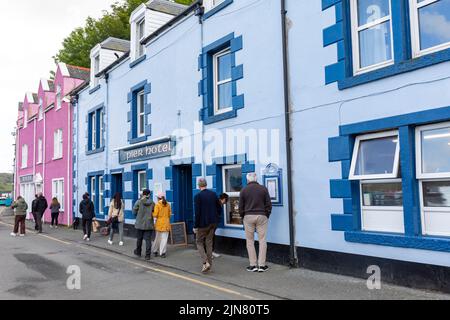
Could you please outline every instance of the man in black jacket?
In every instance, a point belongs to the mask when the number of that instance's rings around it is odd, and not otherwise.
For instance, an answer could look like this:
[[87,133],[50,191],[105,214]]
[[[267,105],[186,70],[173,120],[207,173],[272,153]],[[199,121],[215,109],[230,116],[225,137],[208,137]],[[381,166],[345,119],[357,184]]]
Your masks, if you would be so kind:
[[38,196],[36,193],[35,198],[32,202],[31,209],[31,213],[32,213],[35,224],[35,231],[38,231],[39,228],[38,225],[36,211],[37,213],[37,202]]
[[37,229],[37,233],[42,233],[42,220],[45,212],[48,206],[47,200],[46,199],[43,195],[42,192],[38,193],[35,205],[36,208],[32,208],[35,209],[36,219]]
[[[200,254],[203,263],[202,270],[202,274],[210,271],[212,263],[213,241],[215,232],[218,222],[218,216],[220,216],[221,207],[217,195],[213,192],[207,189],[207,183],[205,179],[201,178],[198,183],[200,193],[196,195],[194,199],[195,215],[195,220],[194,231],[197,235],[197,248]],[[206,252],[204,251],[206,246]]]
[[83,196],[83,200],[81,202],[79,206],[79,212],[81,213],[82,217],[82,223],[84,235],[83,240],[90,241],[92,226],[93,219],[95,218],[95,208],[93,203],[90,199],[90,197],[89,193],[85,193]]
[[[239,209],[240,216],[243,218],[246,235],[247,245],[247,250],[249,255],[250,265],[246,270],[250,272],[264,272],[268,270],[266,263],[267,244],[266,239],[269,218],[272,210],[272,205],[269,193],[266,187],[259,184],[258,185],[256,173],[249,173],[247,176],[248,185],[240,192]],[[254,234],[256,230],[259,242],[259,260],[257,257],[254,242]]]

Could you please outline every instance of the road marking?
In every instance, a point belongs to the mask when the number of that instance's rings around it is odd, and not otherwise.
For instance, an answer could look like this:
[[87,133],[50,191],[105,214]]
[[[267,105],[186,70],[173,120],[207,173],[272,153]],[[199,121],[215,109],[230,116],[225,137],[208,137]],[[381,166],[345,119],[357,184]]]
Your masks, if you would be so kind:
[[[81,245],[73,242],[68,242],[49,236],[41,234],[35,234],[38,236],[67,245],[72,245],[83,249],[89,251],[117,260],[153,271],[159,273],[160,273],[176,278],[203,286],[208,287],[215,290],[234,295],[251,300],[257,300],[256,298],[248,295],[243,294],[239,292],[216,285],[211,284],[207,282],[199,280],[172,272],[157,268],[151,267],[145,264],[139,263],[118,257],[114,255],[103,252],[98,249],[93,249],[85,245]],[[1,224],[14,227],[12,226],[14,225],[0,221],[0,225]]]

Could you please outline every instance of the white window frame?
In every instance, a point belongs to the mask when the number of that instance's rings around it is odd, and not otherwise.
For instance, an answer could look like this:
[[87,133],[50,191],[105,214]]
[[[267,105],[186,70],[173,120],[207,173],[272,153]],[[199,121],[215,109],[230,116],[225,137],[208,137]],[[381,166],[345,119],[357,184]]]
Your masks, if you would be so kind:
[[39,98],[39,104],[38,117],[38,121],[44,120],[43,119],[44,114],[43,109],[43,99],[41,98]]
[[[146,22],[145,15],[141,19],[137,20],[135,24],[136,28],[136,44],[135,53],[136,59],[140,58],[141,57],[145,54],[145,46],[141,44],[141,41],[145,39],[145,34],[146,34],[145,30],[146,26]],[[141,31],[141,27],[142,25],[142,29]],[[142,30],[142,35],[141,33]]]
[[93,78],[93,87],[96,87],[99,83],[99,79],[96,75],[100,72],[100,53],[99,53],[93,57],[93,73],[94,71]]
[[29,145],[25,144],[23,145],[22,146],[21,163],[21,168],[23,169],[27,168],[28,164],[28,146]]
[[217,115],[229,112],[234,109],[233,108],[232,106],[228,108],[224,109],[219,109],[219,86],[224,84],[231,83],[232,83],[232,77],[229,78],[221,81],[218,80],[219,74],[219,58],[228,54],[231,54],[231,48],[227,48],[213,55],[213,67],[214,89],[214,114]]
[[[369,180],[390,179],[394,179],[398,178],[400,161],[400,146],[398,130],[391,131],[387,131],[357,136],[355,142],[351,164],[349,178],[351,180]],[[393,172],[384,174],[364,175],[355,175],[356,163],[358,159],[359,149],[360,145],[362,141],[372,140],[382,138],[390,137],[392,136],[397,136],[397,141],[398,139],[395,155],[393,167]]]
[[[147,179],[147,172],[144,170],[137,172],[137,186],[139,195],[138,197],[142,194],[143,190],[147,189],[148,182]],[[141,189],[142,175],[146,176],[145,177],[145,185],[144,189]]]
[[439,0],[428,0],[421,2],[423,3],[418,3],[417,0],[410,0],[410,11],[411,33],[411,38],[412,50],[413,58],[416,58],[445,49],[450,48],[450,42],[444,43],[427,49],[421,50],[420,46],[421,46],[419,22],[419,15],[418,13],[421,8],[437,2]]
[[62,129],[58,129],[54,131],[54,153],[53,160],[55,160],[63,158],[63,131]]
[[104,177],[102,176],[98,176],[99,192],[99,210],[98,210],[100,214],[103,214],[104,212],[104,186],[103,181],[104,183]]
[[[365,73],[371,71],[394,64],[394,46],[392,18],[392,0],[389,1],[390,14],[384,17],[371,22],[361,26],[359,26],[358,7],[358,0],[351,0],[350,4],[351,18],[351,31],[352,43],[353,65],[353,71],[354,75]],[[390,21],[391,43],[391,59],[377,64],[366,67],[361,68],[360,50],[359,39],[359,33],[362,31],[381,24],[387,22],[385,21]]]
[[97,177],[95,176],[91,176],[90,179],[90,194],[91,200],[94,204],[94,207],[96,204],[96,195],[97,197],[96,191],[96,187]]
[[97,112],[96,111],[92,112],[90,117],[92,133],[91,131],[91,142],[90,140],[91,147],[91,151],[95,151],[97,148]]
[[55,178],[57,179],[52,179],[52,197],[56,197],[58,200],[61,206],[60,210],[63,211],[64,211],[65,198],[64,185],[64,178]]
[[62,89],[60,85],[57,85],[56,92],[56,96],[55,101],[56,99],[56,110],[57,110],[61,109],[62,105]]
[[442,123],[434,124],[422,126],[416,128],[416,175],[418,179],[436,179],[445,178],[450,179],[450,172],[436,173],[422,173],[422,151],[421,136],[423,131],[442,129],[446,128],[450,128],[450,122],[446,122]]
[[38,151],[37,164],[41,164],[43,161],[43,142],[42,138],[39,138],[38,141]]
[[[222,184],[223,192],[227,194],[230,197],[236,197],[240,198],[240,192],[227,192],[226,187],[226,170],[240,168],[238,169],[242,169],[242,165],[241,164],[238,164],[234,165],[227,165],[222,167]],[[227,221],[227,207],[230,204],[228,203],[223,206],[224,225],[227,227],[236,228],[242,228],[243,224],[239,225],[233,224],[229,224]]]
[[103,124],[104,119],[104,115],[103,110],[102,108],[99,112],[99,128],[98,126],[99,134],[99,139],[98,144],[99,148],[102,148],[103,146],[103,130],[104,122]]
[[[143,89],[136,94],[136,112],[137,118],[136,116],[137,124],[136,128],[137,130],[137,138],[145,136],[145,93]],[[141,127],[141,117],[143,120],[143,127]],[[142,103],[143,105],[141,106],[141,96],[142,98]],[[141,113],[141,108],[142,106],[142,111]]]

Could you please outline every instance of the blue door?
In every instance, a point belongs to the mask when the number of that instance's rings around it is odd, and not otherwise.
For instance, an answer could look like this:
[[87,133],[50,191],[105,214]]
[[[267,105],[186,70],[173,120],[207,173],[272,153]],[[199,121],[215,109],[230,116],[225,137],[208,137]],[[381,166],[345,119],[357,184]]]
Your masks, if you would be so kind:
[[112,175],[111,184],[111,198],[113,198],[116,193],[119,192],[123,198],[123,179],[122,174],[114,174]]
[[187,227],[188,234],[192,234],[194,226],[193,194],[192,175],[192,168],[190,164],[185,166],[180,166],[174,167],[175,196],[174,203],[175,218],[175,222],[185,222]]

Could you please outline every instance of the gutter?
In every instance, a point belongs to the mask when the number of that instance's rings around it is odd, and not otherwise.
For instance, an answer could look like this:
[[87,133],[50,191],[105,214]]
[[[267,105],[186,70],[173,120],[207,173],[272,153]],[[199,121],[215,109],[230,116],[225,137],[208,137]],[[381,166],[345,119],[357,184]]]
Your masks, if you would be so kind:
[[292,169],[292,137],[291,130],[290,107],[290,93],[289,70],[288,66],[289,62],[288,51],[288,43],[287,20],[286,0],[280,0],[281,2],[282,41],[283,59],[283,73],[284,95],[285,118],[286,142],[287,170],[288,198],[289,227],[290,247],[290,268],[298,268],[298,260],[296,247],[295,230],[295,217],[293,201],[293,192]]

